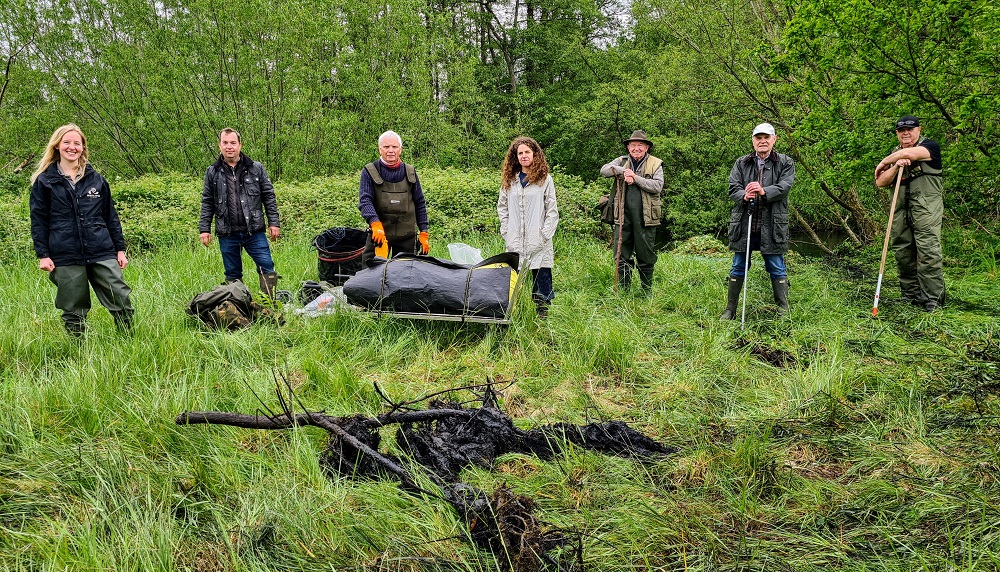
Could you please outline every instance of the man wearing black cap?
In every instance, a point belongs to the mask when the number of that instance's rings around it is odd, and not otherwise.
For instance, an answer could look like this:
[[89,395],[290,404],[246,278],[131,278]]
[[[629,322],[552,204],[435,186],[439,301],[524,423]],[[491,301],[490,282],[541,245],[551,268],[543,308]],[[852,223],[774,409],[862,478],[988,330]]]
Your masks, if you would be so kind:
[[739,297],[750,265],[749,252],[759,250],[772,283],[773,297],[780,314],[787,313],[789,284],[784,258],[789,246],[788,194],[795,177],[795,167],[792,158],[772,150],[778,137],[771,123],[761,123],[754,128],[752,136],[753,152],[736,160],[729,176],[729,197],[734,203],[728,228],[729,249],[734,252],[732,267],[727,281],[728,289],[727,305],[721,318],[731,320],[736,318]]
[[899,280],[903,299],[924,308],[928,313],[935,310],[945,303],[945,286],[943,276],[943,259],[940,235],[943,212],[943,195],[941,151],[938,143],[922,136],[919,119],[911,115],[901,117],[896,123],[895,128],[899,144],[893,152],[880,161],[875,171],[875,184],[881,188],[893,186],[899,169],[903,170],[899,196],[896,202],[890,236],[891,244],[897,263]]
[[633,265],[637,266],[643,289],[647,295],[651,293],[654,268],[657,258],[655,247],[655,232],[661,218],[661,193],[664,182],[662,160],[649,154],[653,146],[643,130],[636,130],[623,143],[628,153],[604,165],[600,172],[603,177],[615,177],[615,184],[610,199],[612,207],[608,210],[615,228],[614,238],[615,258],[617,265],[617,276],[623,289],[627,291],[631,284],[631,270]]

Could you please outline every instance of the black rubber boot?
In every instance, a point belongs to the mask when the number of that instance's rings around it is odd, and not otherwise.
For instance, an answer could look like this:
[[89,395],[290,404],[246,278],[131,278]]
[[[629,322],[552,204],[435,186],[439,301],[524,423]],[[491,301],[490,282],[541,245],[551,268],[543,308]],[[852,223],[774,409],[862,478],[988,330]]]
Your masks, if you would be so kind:
[[537,316],[541,319],[547,319],[550,301],[538,299],[535,299],[534,302],[536,308],[536,312]]
[[653,279],[653,268],[644,268],[640,267],[639,272],[643,294],[648,297],[652,297]]
[[946,297],[946,292],[943,292],[939,300],[928,300],[923,306],[926,312],[934,312],[938,310],[945,305]]
[[115,324],[119,330],[126,332],[130,332],[132,327],[132,320],[133,312],[129,311],[122,311],[118,312],[111,312]]
[[781,277],[771,277],[774,300],[778,307],[778,315],[784,315],[788,313],[789,309],[787,298],[789,287],[789,281],[787,276]]
[[728,286],[727,305],[720,319],[725,320],[734,320],[736,316],[739,302],[739,298],[743,285],[745,277],[740,277],[728,276]]
[[68,334],[76,338],[80,338],[86,333],[86,323],[82,320],[64,320],[64,326]]
[[277,281],[280,277],[277,272],[265,273],[261,272],[259,275],[259,283],[261,291],[267,299],[273,303],[275,299]]
[[631,287],[632,269],[632,265],[628,262],[623,261],[619,264],[618,271],[618,284],[619,290],[625,292],[629,291]]

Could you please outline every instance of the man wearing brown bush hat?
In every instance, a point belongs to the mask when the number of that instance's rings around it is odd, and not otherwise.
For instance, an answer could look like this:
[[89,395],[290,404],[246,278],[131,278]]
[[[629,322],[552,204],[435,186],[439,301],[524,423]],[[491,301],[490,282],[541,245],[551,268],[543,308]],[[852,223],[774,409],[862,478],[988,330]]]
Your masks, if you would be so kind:
[[651,294],[654,268],[657,258],[655,243],[656,227],[661,223],[661,193],[664,183],[662,160],[649,154],[654,146],[643,130],[636,130],[623,143],[628,153],[604,165],[600,172],[603,177],[614,177],[615,184],[610,197],[609,213],[611,220],[604,221],[615,225],[613,247],[615,248],[616,278],[626,292],[631,283],[631,272],[633,265],[638,269],[643,289],[647,294]]

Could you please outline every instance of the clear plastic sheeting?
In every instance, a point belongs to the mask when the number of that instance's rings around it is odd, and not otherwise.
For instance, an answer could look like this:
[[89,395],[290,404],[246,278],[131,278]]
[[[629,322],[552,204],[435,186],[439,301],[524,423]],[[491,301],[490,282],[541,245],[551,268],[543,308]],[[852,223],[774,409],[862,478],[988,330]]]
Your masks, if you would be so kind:
[[305,307],[295,309],[294,313],[308,317],[313,317],[345,310],[357,310],[357,308],[351,305],[344,294],[342,285],[325,291],[315,299],[304,306]]
[[467,244],[461,243],[449,243],[448,248],[452,261],[456,262],[460,264],[473,265],[480,263],[484,260],[480,249],[477,249]]

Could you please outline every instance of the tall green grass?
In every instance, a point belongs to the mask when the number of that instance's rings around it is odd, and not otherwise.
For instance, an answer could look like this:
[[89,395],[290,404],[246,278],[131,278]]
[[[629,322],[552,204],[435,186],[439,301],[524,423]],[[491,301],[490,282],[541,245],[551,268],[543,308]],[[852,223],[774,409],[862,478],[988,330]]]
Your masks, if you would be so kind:
[[[448,387],[491,380],[514,381],[502,401],[521,424],[622,419],[681,450],[671,457],[646,464],[570,449],[549,462],[517,455],[503,456],[494,470],[469,469],[465,480],[489,490],[503,483],[538,501],[542,519],[583,532],[587,567],[592,570],[993,570],[1000,563],[998,416],[1000,286],[988,279],[996,268],[973,256],[985,240],[955,231],[947,271],[951,306],[931,315],[897,301],[891,271],[879,320],[869,318],[877,254],[864,250],[854,261],[868,273],[860,281],[836,264],[790,255],[792,315],[777,317],[762,267],[750,271],[746,331],[736,322],[719,322],[730,259],[726,254],[662,254],[653,297],[612,292],[610,252],[583,234],[562,233],[556,244],[555,299],[548,320],[540,321],[524,291],[509,327],[406,321],[350,311],[308,320],[286,311],[284,326],[262,323],[236,333],[207,332],[183,310],[192,295],[216,285],[223,275],[217,247],[205,249],[191,235],[134,258],[126,273],[137,309],[135,331],[122,335],[99,305],[91,314],[85,340],[67,338],[52,303],[54,288],[29,258],[14,256],[0,275],[0,408],[0,570],[499,570],[503,564],[461,540],[464,525],[442,501],[403,494],[393,483],[329,478],[317,463],[327,437],[315,428],[266,433],[223,427],[173,425],[174,415],[183,410],[261,411],[278,408],[274,379],[286,380],[309,408],[334,414],[377,413],[381,408],[373,382],[397,399],[411,399]],[[316,276],[316,256],[304,231],[290,233],[273,248],[284,288]],[[492,255],[503,246],[494,235],[455,234]],[[446,241],[438,240],[431,253],[446,256]]]

